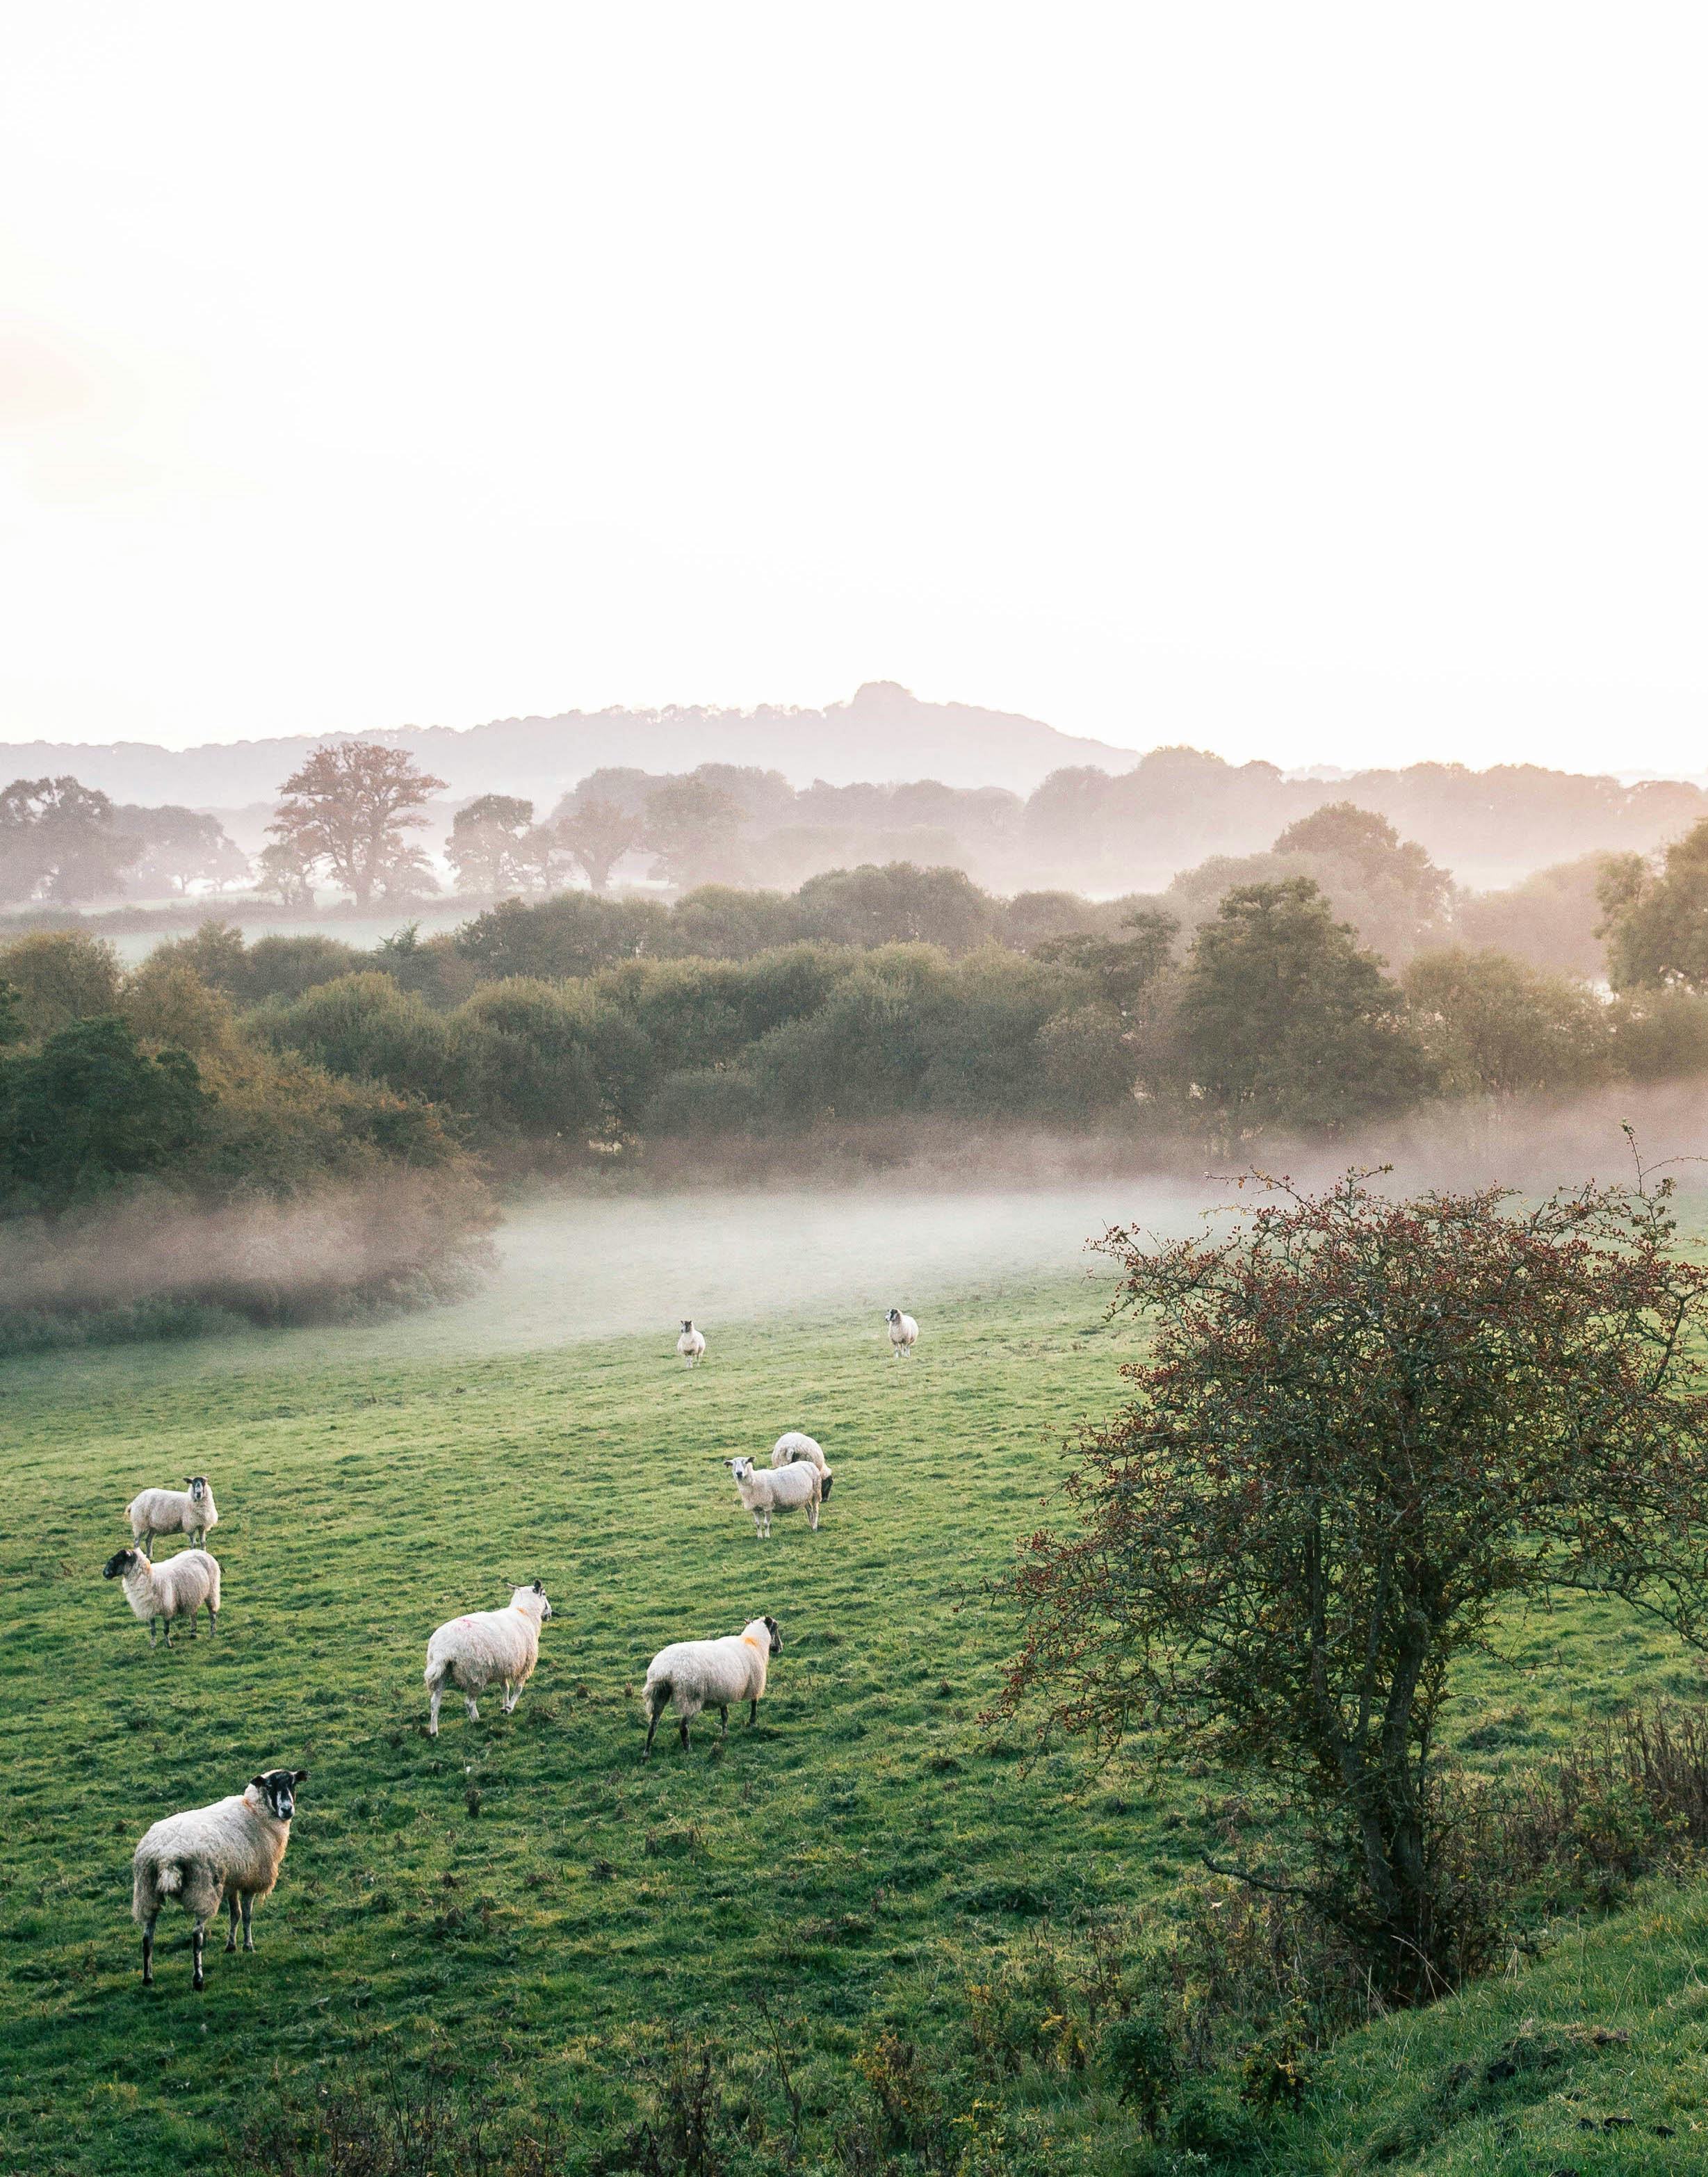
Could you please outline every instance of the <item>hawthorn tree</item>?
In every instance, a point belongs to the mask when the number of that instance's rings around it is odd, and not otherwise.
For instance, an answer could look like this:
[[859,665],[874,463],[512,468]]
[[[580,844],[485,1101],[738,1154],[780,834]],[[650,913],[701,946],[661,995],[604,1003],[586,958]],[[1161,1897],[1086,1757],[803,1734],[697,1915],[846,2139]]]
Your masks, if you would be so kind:
[[1614,1598],[1695,1643],[1708,1626],[1708,1271],[1679,1256],[1667,1190],[1591,1187],[1520,1209],[1501,1191],[1394,1201],[1356,1171],[1318,1196],[1280,1181],[1229,1229],[1160,1245],[1117,1228],[1104,1241],[1122,1271],[1116,1307],[1140,1312],[1152,1330],[1147,1357],[1126,1367],[1132,1401],[1085,1437],[1065,1489],[1068,1522],[1026,1540],[1010,1586],[1025,1629],[998,1707],[1114,1749],[1137,1730],[1151,1747],[1263,1776],[1309,1819],[1317,1864],[1296,1880],[1226,1869],[1301,1895],[1356,1937],[1389,1993],[1415,2000],[1452,1984],[1476,1931],[1453,1873],[1438,1732],[1460,1661],[1488,1643],[1502,1612],[1574,1591]]
[[276,881],[289,868],[312,868],[322,863],[361,907],[368,904],[376,891],[400,897],[435,887],[421,851],[406,835],[426,826],[420,805],[446,783],[421,771],[407,750],[356,741],[318,748],[285,783],[270,832],[284,853],[274,859],[267,849],[262,858]]

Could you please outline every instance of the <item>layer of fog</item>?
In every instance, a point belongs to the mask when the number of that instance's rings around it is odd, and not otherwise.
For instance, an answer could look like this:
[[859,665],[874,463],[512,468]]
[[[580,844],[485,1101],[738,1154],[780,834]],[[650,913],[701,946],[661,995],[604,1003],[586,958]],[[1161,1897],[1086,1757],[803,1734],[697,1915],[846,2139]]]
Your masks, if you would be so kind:
[[[398,1294],[428,1302],[352,1321],[243,1332],[195,1342],[196,1366],[274,1365],[290,1359],[356,1364],[531,1350],[631,1335],[657,1337],[668,1355],[680,1318],[691,1315],[712,1339],[738,1323],[840,1319],[859,1324],[881,1350],[883,1311],[895,1304],[924,1318],[946,1296],[979,1294],[996,1301],[1012,1283],[1111,1276],[1094,1244],[1112,1224],[1175,1235],[1255,1192],[1242,1165],[1318,1185],[1352,1165],[1393,1166],[1378,1183],[1388,1192],[1504,1185],[1531,1195],[1593,1179],[1629,1181],[1634,1170],[1628,1121],[1645,1164],[1667,1165],[1683,1191],[1686,1234],[1701,1230],[1708,1184],[1708,1083],[1634,1093],[1610,1091],[1564,1107],[1462,1105],[1418,1115],[1337,1144],[1274,1145],[1256,1156],[1180,1150],[1170,1171],[1139,1166],[1130,1147],[1041,1136],[963,1143],[959,1157],[947,1155],[941,1135],[882,1177],[764,1178],[764,1148],[749,1144],[753,1185],[682,1185],[610,1194],[543,1190],[510,1203],[462,1298],[435,1304],[410,1273],[432,1205],[327,1198],[300,1211],[249,1204],[210,1219],[139,1203],[68,1252],[0,1241],[0,1305],[10,1309],[148,1301],[225,1279],[254,1294],[341,1290],[396,1263]],[[1103,1295],[1088,1289],[1083,1305],[1094,1312]]]

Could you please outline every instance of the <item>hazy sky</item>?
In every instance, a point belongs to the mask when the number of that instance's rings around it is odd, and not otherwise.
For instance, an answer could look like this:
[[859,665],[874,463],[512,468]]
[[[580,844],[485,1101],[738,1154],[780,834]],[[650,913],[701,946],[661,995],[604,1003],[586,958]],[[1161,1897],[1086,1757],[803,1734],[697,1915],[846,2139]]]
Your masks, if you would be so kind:
[[1704,281],[1708,20],[1699,8],[1536,6],[909,5],[209,5],[10,0],[0,48],[0,737],[222,739],[638,702],[824,702],[874,677],[1037,715],[1132,746],[1177,739],[1289,762],[1521,758],[1607,768],[1708,769],[1708,363]]

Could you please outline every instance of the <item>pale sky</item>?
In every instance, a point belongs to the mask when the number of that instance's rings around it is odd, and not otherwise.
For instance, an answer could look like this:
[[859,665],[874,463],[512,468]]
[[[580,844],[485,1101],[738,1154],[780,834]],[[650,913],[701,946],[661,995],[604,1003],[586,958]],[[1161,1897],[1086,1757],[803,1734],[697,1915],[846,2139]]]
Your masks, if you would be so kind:
[[1589,768],[1708,769],[1708,300],[1707,17],[1693,6],[1049,5],[308,4],[277,10],[168,1],[9,0],[0,49],[0,738],[221,739],[630,704],[824,702],[881,678],[1140,747],[1172,739],[1288,763],[1527,759]]

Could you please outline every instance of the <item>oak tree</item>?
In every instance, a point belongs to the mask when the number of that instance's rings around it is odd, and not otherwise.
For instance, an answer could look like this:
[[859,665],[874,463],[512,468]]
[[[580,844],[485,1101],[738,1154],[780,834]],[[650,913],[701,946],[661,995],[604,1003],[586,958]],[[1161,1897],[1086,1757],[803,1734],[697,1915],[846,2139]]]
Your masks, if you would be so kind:
[[422,771],[407,750],[352,740],[318,748],[285,783],[270,832],[298,868],[323,865],[362,907],[368,904],[376,892],[403,897],[434,886],[420,848],[407,835],[427,825],[420,806],[446,783]]

